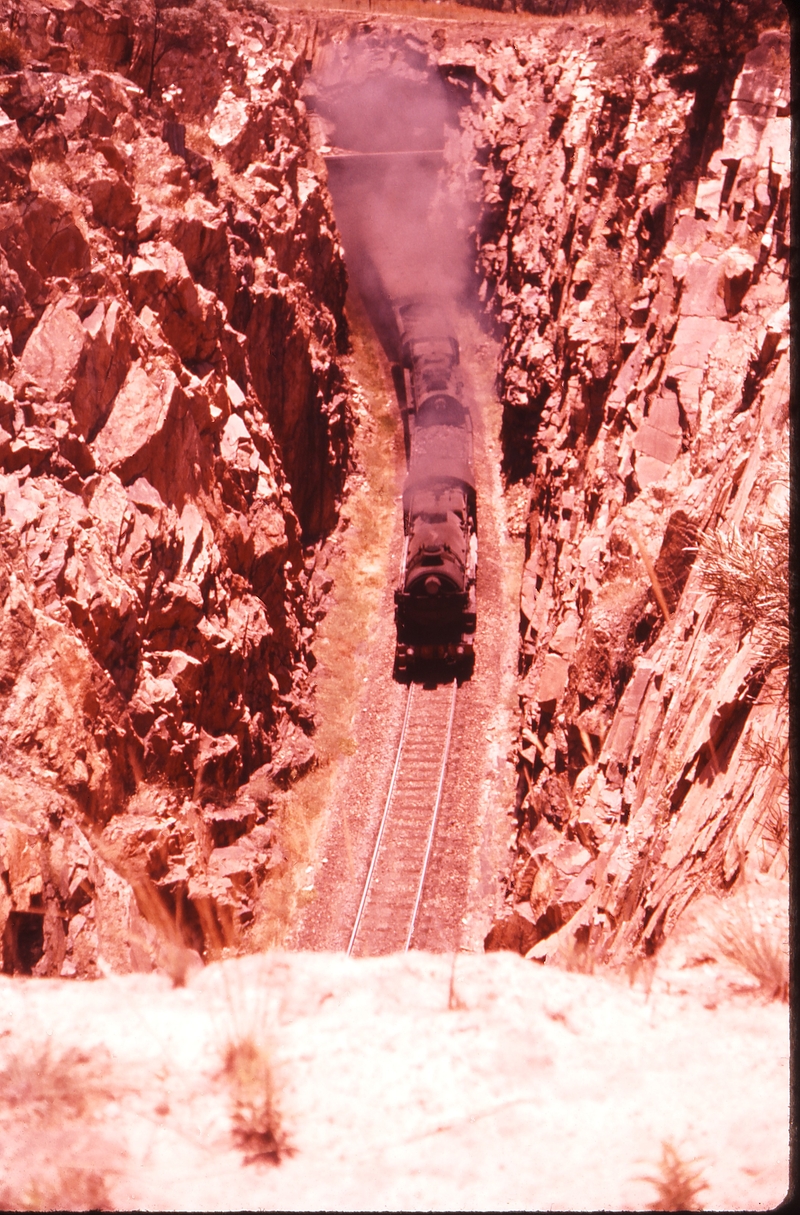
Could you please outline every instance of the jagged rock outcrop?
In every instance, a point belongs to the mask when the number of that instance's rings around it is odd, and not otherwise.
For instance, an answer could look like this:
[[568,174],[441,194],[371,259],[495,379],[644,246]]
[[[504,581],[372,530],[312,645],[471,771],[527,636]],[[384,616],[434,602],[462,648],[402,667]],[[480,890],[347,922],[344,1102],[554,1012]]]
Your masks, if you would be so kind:
[[692,127],[691,98],[655,71],[658,49],[634,36],[563,26],[473,54],[486,90],[464,120],[483,160],[482,294],[504,327],[502,370],[506,475],[530,489],[521,608],[521,686],[524,720],[519,739],[518,836],[509,887],[509,918],[496,924],[486,944],[561,959],[588,945],[595,960],[625,961],[634,951],[656,948],[694,894],[704,889],[725,892],[747,870],[786,875],[786,669],[704,578],[697,553],[714,533],[758,548],[757,536],[770,526],[787,535],[789,147],[788,33],[769,30],[749,56],[705,139]]
[[113,5],[101,0],[14,0],[2,15],[20,53],[19,71],[0,65],[0,746],[7,793],[0,811],[0,934],[5,971],[92,975],[100,957],[117,969],[145,964],[153,943],[126,877],[155,884],[167,906],[179,911],[199,950],[209,923],[228,933],[251,918],[253,889],[282,855],[270,819],[271,790],[313,762],[309,640],[321,608],[313,572],[321,540],[335,525],[348,454],[347,386],[338,357],[345,342],[343,258],[298,91],[309,58],[308,31],[269,14],[229,12],[218,3]]

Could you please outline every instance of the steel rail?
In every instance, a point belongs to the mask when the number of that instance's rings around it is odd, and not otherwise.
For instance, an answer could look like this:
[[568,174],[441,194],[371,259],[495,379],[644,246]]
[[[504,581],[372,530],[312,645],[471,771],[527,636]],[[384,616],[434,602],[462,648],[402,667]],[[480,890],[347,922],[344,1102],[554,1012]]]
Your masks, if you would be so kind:
[[414,688],[415,684],[410,682],[404,718],[393,771],[386,801],[370,866],[367,876],[358,911],[347,949],[347,956],[351,955],[366,904],[374,871],[376,865],[392,799],[397,780],[409,720]]
[[432,849],[437,820],[442,798],[446,768],[449,754],[452,736],[458,680],[454,678],[452,686],[452,695],[447,729],[442,758],[437,792],[430,829],[415,902],[410,925],[405,945],[405,952],[409,951],[415,928],[422,897],[426,874]]

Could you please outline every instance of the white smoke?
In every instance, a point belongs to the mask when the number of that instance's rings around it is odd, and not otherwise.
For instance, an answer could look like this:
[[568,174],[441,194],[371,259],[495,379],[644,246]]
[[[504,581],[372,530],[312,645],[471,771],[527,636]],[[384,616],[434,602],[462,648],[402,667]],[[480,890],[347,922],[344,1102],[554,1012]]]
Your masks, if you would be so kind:
[[329,161],[329,181],[350,275],[372,313],[380,309],[379,294],[392,299],[429,294],[451,302],[462,296],[469,282],[465,205],[447,187],[442,152],[448,129],[457,125],[457,116],[444,83],[412,40],[386,41],[369,35],[329,48],[312,82],[309,103],[325,121],[330,141],[338,150],[359,154]]

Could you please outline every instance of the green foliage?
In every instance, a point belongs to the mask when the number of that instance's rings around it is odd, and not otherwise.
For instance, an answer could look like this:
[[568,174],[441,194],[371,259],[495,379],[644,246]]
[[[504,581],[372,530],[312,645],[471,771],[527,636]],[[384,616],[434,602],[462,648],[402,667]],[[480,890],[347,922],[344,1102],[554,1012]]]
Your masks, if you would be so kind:
[[641,70],[647,46],[643,37],[624,32],[620,35],[611,35],[606,37],[598,59],[598,72],[601,79],[619,79],[625,82],[632,88],[638,74]]
[[782,0],[653,0],[653,7],[662,31],[664,51],[658,66],[663,70],[684,78],[687,82],[708,73],[718,80],[736,73],[745,55],[757,45],[761,33],[766,29],[788,27],[788,12]]

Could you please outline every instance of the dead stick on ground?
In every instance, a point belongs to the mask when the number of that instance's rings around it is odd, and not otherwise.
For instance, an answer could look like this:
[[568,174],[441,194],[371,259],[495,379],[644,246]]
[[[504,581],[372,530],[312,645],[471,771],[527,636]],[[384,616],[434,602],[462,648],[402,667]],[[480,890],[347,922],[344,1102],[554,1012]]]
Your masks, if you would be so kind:
[[643,561],[655,595],[657,602],[666,622],[669,623],[671,616],[662,588],[654,567],[636,531],[631,527],[630,532],[636,544]]
[[594,762],[594,749],[590,738],[586,731],[581,727],[579,727],[579,734],[581,739],[583,751],[588,763],[591,764]]

